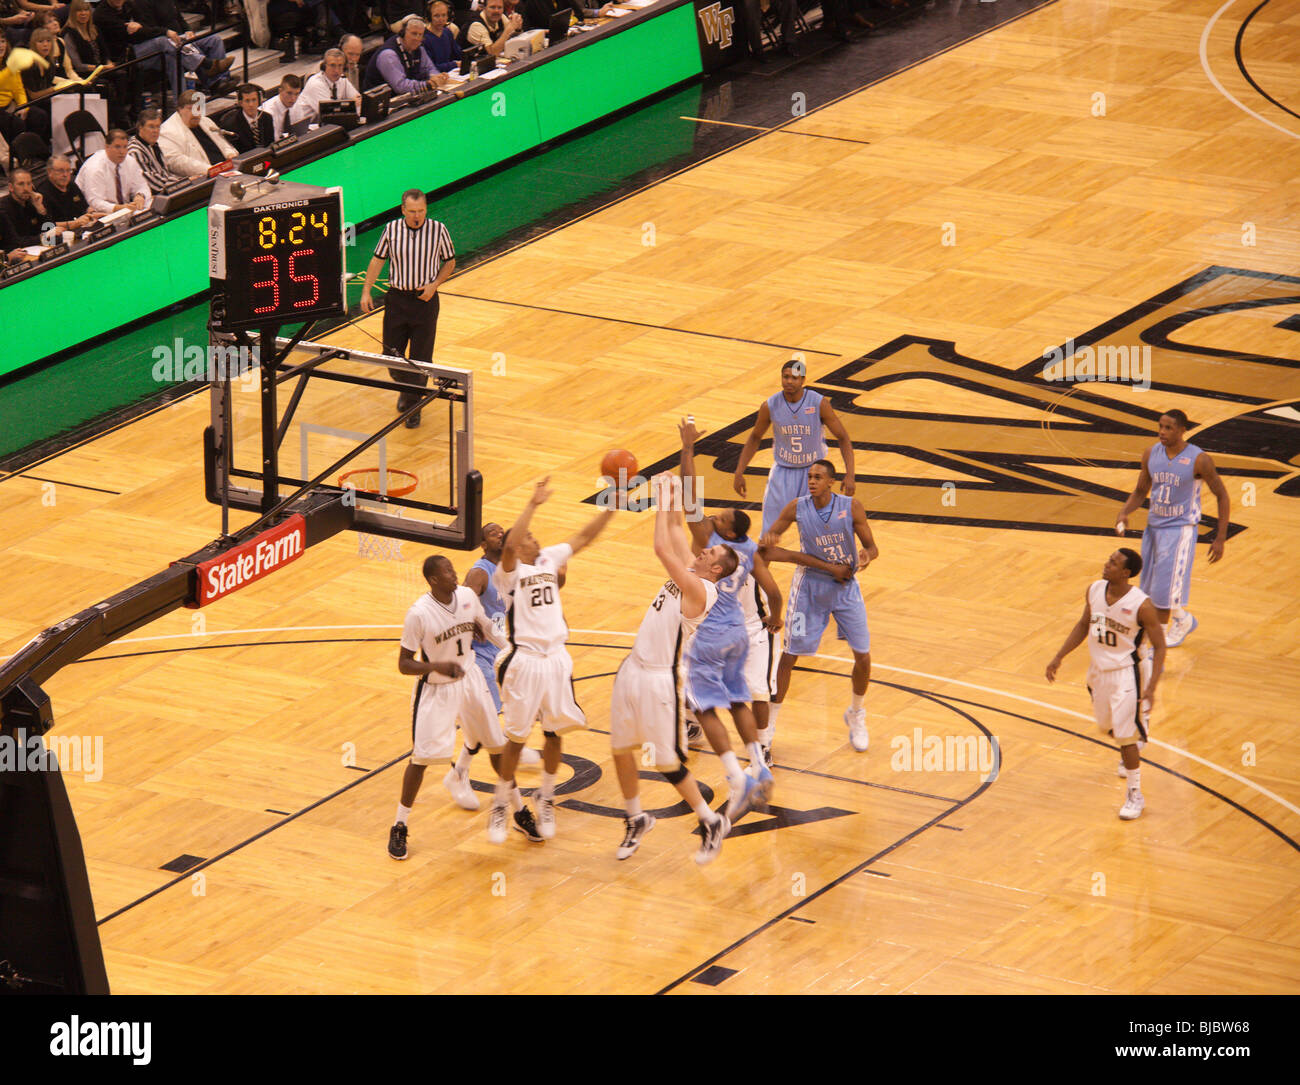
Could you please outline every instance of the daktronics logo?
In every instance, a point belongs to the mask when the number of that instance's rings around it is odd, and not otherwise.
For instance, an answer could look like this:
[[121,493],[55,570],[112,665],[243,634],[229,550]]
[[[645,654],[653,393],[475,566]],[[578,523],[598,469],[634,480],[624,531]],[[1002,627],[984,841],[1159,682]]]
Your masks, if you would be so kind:
[[301,556],[305,547],[305,519],[299,514],[295,514],[281,524],[216,558],[197,565],[198,583],[195,601],[188,605],[192,608],[202,607],[269,574]]

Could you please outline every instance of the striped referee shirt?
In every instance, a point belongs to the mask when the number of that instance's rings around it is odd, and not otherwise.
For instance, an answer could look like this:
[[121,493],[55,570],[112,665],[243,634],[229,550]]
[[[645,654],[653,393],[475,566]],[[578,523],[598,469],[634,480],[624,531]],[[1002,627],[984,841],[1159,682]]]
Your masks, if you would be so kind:
[[435,280],[444,262],[455,258],[454,246],[444,223],[427,218],[419,229],[411,229],[401,217],[386,226],[375,249],[375,258],[391,261],[389,276],[390,289],[414,291]]

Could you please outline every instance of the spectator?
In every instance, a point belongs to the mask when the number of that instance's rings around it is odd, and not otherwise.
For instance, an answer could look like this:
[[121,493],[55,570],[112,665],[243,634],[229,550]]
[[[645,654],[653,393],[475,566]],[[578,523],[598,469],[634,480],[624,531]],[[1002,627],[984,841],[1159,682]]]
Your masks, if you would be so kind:
[[429,6],[429,24],[422,43],[422,48],[438,72],[448,72],[457,68],[462,56],[462,51],[456,38],[454,29],[449,25],[451,10],[448,0],[434,0]]
[[252,84],[242,84],[236,90],[239,109],[235,112],[229,128],[223,133],[240,155],[259,147],[268,147],[275,140],[274,123],[271,115],[261,110],[262,94],[260,88]]
[[282,61],[288,63],[296,58],[295,36],[302,39],[302,52],[307,53],[318,51],[328,37],[331,14],[323,0],[268,0],[267,11],[274,40],[270,48],[282,51]]
[[360,107],[360,92],[344,77],[345,57],[341,49],[334,48],[325,53],[321,71],[309,76],[297,105],[311,121],[320,121],[320,102],[329,100],[338,101],[353,100]]
[[0,30],[8,33],[10,45],[26,45],[29,36],[35,25],[35,16],[33,12],[24,9],[18,0],[0,0]]
[[0,215],[0,263],[33,261],[37,258],[29,254],[20,245],[17,237],[6,216]]
[[503,16],[504,0],[486,0],[481,11],[473,14],[462,33],[461,40],[462,49],[471,46],[482,47],[489,55],[500,56],[507,41],[521,30],[523,23],[522,16],[517,12],[509,16]]
[[195,179],[208,174],[210,167],[231,161],[238,153],[225,139],[214,121],[203,115],[194,105],[197,92],[186,90],[178,99],[176,112],[161,127],[158,140],[166,166],[171,172]]
[[0,215],[6,219],[21,246],[28,246],[41,244],[41,228],[48,219],[43,197],[34,190],[32,174],[29,170],[20,167],[13,170],[9,177],[10,185],[9,195],[0,201]]
[[7,33],[0,33],[0,136],[10,142],[25,131],[39,135],[48,145],[51,137],[50,114],[43,105],[28,105],[28,96],[22,72],[8,67],[7,62],[12,45]]
[[262,111],[271,117],[274,127],[274,140],[280,140],[292,126],[308,116],[306,110],[297,106],[303,85],[301,77],[293,74],[286,74],[280,82],[277,95],[266,102],[262,107]]
[[68,21],[63,33],[63,42],[66,49],[70,73],[77,78],[85,78],[97,67],[108,69],[93,85],[94,89],[105,98],[112,122],[120,127],[125,120],[124,102],[128,99],[123,84],[123,73],[114,71],[115,66],[109,58],[93,18],[93,7],[88,0],[72,0]]
[[94,11],[93,20],[102,38],[103,47],[112,61],[118,65],[126,63],[129,48],[145,68],[162,71],[174,98],[179,96],[182,89],[177,57],[185,71],[196,71],[205,59],[197,49],[184,50],[179,34],[161,25],[140,23],[134,5],[135,0],[99,0]]
[[578,21],[606,16],[614,5],[610,2],[598,8],[586,8],[580,0],[522,0],[520,7],[525,29],[549,29],[550,21],[555,14],[567,8],[572,10]]
[[151,192],[156,194],[178,181],[196,180],[208,176],[206,167],[187,176],[169,169],[159,142],[162,125],[162,112],[152,108],[141,111],[136,135],[129,140],[128,152],[140,167]]
[[362,73],[359,67],[359,62],[364,50],[362,38],[355,34],[347,34],[341,39],[339,47],[345,55],[345,62],[344,75],[354,87],[362,87]]
[[71,66],[65,45],[61,37],[62,27],[57,17],[52,12],[38,17],[38,21],[43,29],[48,30],[52,36],[52,51],[49,58],[56,77],[65,77],[71,80],[76,78],[76,74]]
[[421,48],[426,29],[424,21],[417,17],[409,17],[403,25],[402,32],[376,52],[367,71],[367,80],[373,87],[385,82],[392,88],[394,94],[417,93],[446,82],[446,77],[435,71],[433,63]]
[[55,155],[47,162],[47,178],[36,188],[44,200],[46,213],[59,231],[82,229],[95,221],[101,215],[91,209],[82,191],[72,179],[73,173],[70,159],[64,155]]
[[[148,209],[152,203],[152,194],[138,162],[128,155],[128,134],[123,130],[114,128],[108,131],[106,147],[89,158],[79,172],[76,180],[92,209],[106,214],[126,208],[138,211]],[[101,7],[112,0],[101,0]]]
[[210,95],[222,95],[233,89],[236,83],[224,75],[234,62],[234,57],[227,57],[224,43],[219,35],[213,34],[199,37],[189,30],[174,0],[132,0],[139,20],[145,23],[163,27],[171,41],[185,52],[190,45],[203,55],[195,71],[201,87]]

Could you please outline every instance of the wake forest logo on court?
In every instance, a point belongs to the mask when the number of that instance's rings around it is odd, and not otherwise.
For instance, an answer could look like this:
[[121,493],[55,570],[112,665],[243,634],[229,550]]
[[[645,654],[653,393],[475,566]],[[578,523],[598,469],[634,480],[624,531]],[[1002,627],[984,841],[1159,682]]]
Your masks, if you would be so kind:
[[[1155,443],[1160,412],[1181,405],[1192,421],[1191,439],[1214,457],[1220,476],[1288,497],[1300,496],[1300,278],[1213,266],[1081,335],[1063,327],[1060,347],[1039,352],[1014,369],[963,356],[953,342],[905,334],[808,383],[831,400],[857,451],[858,496],[873,519],[1103,535],[1112,534],[1115,511],[1131,491],[1143,452]],[[706,435],[696,446],[696,463],[707,505],[759,508],[758,501],[738,498],[731,477],[756,416],[751,413]],[[1261,315],[1269,319],[1263,335],[1268,354],[1237,351],[1239,320],[1251,320],[1251,342],[1260,342]],[[1096,372],[1096,359],[1134,359],[1127,383]],[[761,496],[766,467],[750,466],[750,496]],[[679,465],[675,454],[640,470],[646,478]],[[1211,537],[1218,523],[1208,512],[1202,520],[1202,540]],[[1232,416],[1205,426],[1197,411],[1220,418],[1231,410]],[[830,456],[838,464],[839,452],[830,438]],[[1087,379],[1053,379],[1067,372]],[[1245,529],[1233,523],[1231,536]]]

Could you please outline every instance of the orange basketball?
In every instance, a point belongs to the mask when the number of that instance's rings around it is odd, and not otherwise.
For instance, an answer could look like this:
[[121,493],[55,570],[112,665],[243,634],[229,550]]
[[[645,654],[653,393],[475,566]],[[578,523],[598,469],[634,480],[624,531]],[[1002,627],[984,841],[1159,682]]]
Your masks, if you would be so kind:
[[628,451],[620,449],[607,452],[601,462],[601,474],[612,479],[621,486],[626,486],[629,480],[638,474],[638,465],[634,456]]

